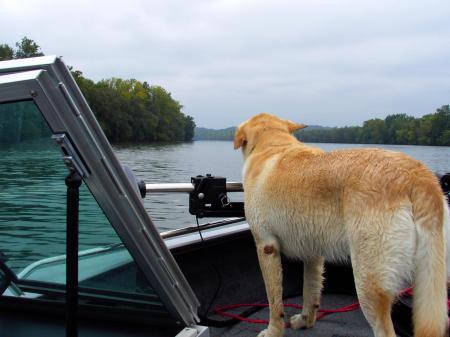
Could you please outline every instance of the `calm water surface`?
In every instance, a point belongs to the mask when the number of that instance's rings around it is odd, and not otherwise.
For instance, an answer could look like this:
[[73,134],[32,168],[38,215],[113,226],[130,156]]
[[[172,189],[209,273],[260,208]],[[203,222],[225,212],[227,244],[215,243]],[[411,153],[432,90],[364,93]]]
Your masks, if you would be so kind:
[[[63,181],[68,172],[62,161],[59,151],[54,144],[33,142],[16,148],[0,148],[0,251],[7,256],[10,267],[17,271],[37,260],[65,253],[65,198],[66,188]],[[217,176],[224,176],[230,181],[241,181],[242,157],[240,151],[234,151],[232,141],[197,141],[189,143],[140,145],[114,148],[116,154],[121,162],[131,167],[138,178],[148,183],[177,182],[189,182],[191,176],[210,173]],[[87,189],[82,185],[80,200],[80,250],[115,243],[120,241]],[[144,201],[145,207],[160,231],[183,227],[195,223],[195,218],[188,213],[188,193],[164,194],[149,194]],[[450,171],[450,147],[400,146],[382,146],[387,149],[404,152],[424,162],[434,171]],[[322,144],[312,144],[327,150],[354,147],[367,147],[364,145]],[[231,201],[243,200],[242,193],[230,193]],[[212,219],[201,219],[205,222]]]
[[[229,181],[241,181],[242,157],[241,152],[233,150],[233,145],[231,141],[196,141],[191,143],[171,144],[172,145],[163,144],[127,147],[116,147],[115,151],[121,162],[132,167],[137,177],[149,183],[156,182],[189,182],[191,176],[209,173],[218,176],[224,176]],[[148,195],[145,201],[145,206],[157,227],[161,230],[172,229],[195,223],[195,218],[188,213],[188,199],[187,194],[175,194],[156,194]],[[424,162],[434,171],[450,172],[450,147],[392,145],[330,144],[316,144],[311,145],[330,151],[338,149],[356,147],[382,147],[390,150],[403,152]],[[234,201],[242,200],[242,195],[230,193],[230,197]]]

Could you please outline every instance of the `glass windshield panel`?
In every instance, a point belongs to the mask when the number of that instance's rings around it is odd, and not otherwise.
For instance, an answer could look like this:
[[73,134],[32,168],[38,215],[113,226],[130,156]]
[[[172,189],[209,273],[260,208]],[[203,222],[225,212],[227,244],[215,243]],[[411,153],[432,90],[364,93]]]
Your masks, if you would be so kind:
[[[65,181],[68,171],[63,161],[60,150],[51,138],[52,134],[42,115],[32,100],[12,103],[0,104],[0,257],[10,269],[29,285],[38,282],[48,284],[59,290],[64,290],[65,280],[66,216],[66,188]],[[137,306],[145,309],[147,304],[163,308],[161,303],[117,235],[85,184],[81,184],[80,193],[79,234],[79,278],[81,294],[88,294],[92,303],[92,297],[127,300],[133,299]],[[138,295],[142,295],[139,301],[135,301]],[[2,276],[0,272],[0,284]]]
[[58,254],[64,254],[65,250],[64,225],[65,221],[64,210],[64,186],[60,186],[60,181],[67,172],[56,147],[51,138],[51,132],[32,101],[0,104],[0,247],[7,260],[7,265],[16,272],[35,261]]

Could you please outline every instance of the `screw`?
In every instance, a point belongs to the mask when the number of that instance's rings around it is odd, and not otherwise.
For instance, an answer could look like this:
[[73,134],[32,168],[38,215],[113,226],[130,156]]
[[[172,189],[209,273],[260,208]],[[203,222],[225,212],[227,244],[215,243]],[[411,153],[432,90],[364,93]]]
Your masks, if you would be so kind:
[[35,90],[31,90],[30,93],[32,97],[36,97],[38,94]]

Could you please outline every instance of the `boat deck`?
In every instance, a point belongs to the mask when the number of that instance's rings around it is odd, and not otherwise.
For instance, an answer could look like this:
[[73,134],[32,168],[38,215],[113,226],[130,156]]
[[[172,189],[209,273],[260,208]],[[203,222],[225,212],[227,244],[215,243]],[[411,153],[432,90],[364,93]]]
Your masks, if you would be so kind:
[[[212,321],[219,321],[230,320],[230,318],[214,314],[214,308],[243,303],[263,303],[268,300],[260,271],[253,239],[249,230],[234,234],[209,240],[202,244],[181,246],[172,250],[176,259],[193,288],[202,305],[199,314],[202,319],[200,325],[210,326],[210,337],[255,336],[268,325],[243,322],[238,322],[232,325],[218,328]],[[374,335],[361,310],[357,310],[348,312],[330,314],[317,321],[314,327],[300,331],[289,328],[285,329],[284,336],[355,337],[367,337]],[[326,264],[325,269],[324,289],[321,301],[321,309],[337,309],[356,303],[357,299],[353,278],[353,272],[350,264]],[[301,262],[287,259],[283,257],[283,287],[284,303],[302,304],[303,270]],[[406,337],[412,336],[411,325],[411,305],[408,298],[400,298],[393,307],[392,316],[397,334]],[[264,308],[252,314],[248,318],[268,320],[269,316],[269,308]],[[299,309],[287,307],[285,311],[285,320],[287,323],[290,317],[300,312]],[[238,308],[230,313],[239,314],[247,310],[247,308]]]
[[[283,336],[322,337],[366,337],[373,336],[372,330],[365,319],[361,310],[357,310],[343,313],[337,313],[328,315],[317,321],[313,328],[299,331],[287,327]],[[262,330],[266,328],[266,324],[257,324],[244,322],[240,322],[232,326],[224,328],[210,328],[211,337],[251,336],[255,336]],[[321,307],[325,309],[334,309],[346,306],[357,302],[356,296],[348,295],[327,294],[323,297]],[[248,317],[255,319],[268,319],[269,315],[269,309],[265,308]],[[292,316],[300,311],[294,308],[285,308],[285,313],[286,321]],[[298,304],[302,302],[301,297],[295,297],[284,300],[284,303],[291,303]],[[220,316],[211,315],[210,319],[221,319]],[[238,314],[238,311],[230,311],[230,312]]]

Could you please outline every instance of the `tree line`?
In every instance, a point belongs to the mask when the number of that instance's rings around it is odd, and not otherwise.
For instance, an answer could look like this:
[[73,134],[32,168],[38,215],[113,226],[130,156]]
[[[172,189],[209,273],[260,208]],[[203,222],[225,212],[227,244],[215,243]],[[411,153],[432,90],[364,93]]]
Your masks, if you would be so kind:
[[200,127],[196,128],[195,127],[194,140],[233,140],[236,128],[237,127],[231,127],[224,129],[212,129]]
[[[313,126],[300,130],[295,133],[296,137],[303,142],[336,143],[386,144],[432,145],[450,146],[450,112],[449,105],[444,105],[436,110],[436,112],[425,115],[419,118],[415,118],[406,114],[395,114],[387,116],[385,119],[371,119],[364,122],[362,126],[330,127]],[[235,127],[217,130],[204,128],[196,128],[194,140],[232,140],[234,136]]]
[[306,129],[297,132],[296,135],[299,139],[305,142],[344,143],[383,144],[435,145],[444,146],[450,146],[450,112],[449,105],[444,105],[436,110],[436,112],[425,115],[419,118],[415,118],[406,114],[395,114],[387,116],[385,119],[371,119],[364,122],[362,126],[358,126],[310,130]]
[[[96,82],[85,77],[81,71],[71,69],[72,74],[110,142],[115,143],[125,143],[163,141],[189,141],[193,139],[195,126],[194,120],[191,116],[185,115],[182,111],[183,106],[179,102],[172,98],[171,93],[162,87],[153,85],[133,79],[127,79],[113,78],[101,80]],[[21,41],[16,43],[14,48],[6,44],[0,44],[0,61],[21,58],[40,56],[44,55],[39,45],[25,36]]]
[[80,71],[73,71],[74,77],[109,140],[113,143],[146,142],[161,141],[191,141],[194,135],[195,122],[191,116],[186,115],[181,112],[182,106],[178,101],[174,100],[169,92],[160,86],[150,86],[147,82],[143,82],[133,79],[126,80],[118,78],[113,78],[95,82],[84,77]]

